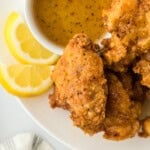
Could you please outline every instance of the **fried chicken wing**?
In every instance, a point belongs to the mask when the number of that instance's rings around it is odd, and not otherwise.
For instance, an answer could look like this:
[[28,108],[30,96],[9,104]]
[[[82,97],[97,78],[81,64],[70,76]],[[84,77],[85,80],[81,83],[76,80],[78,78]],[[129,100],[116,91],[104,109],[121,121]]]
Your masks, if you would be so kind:
[[104,22],[108,31],[112,34],[112,36],[110,42],[110,46],[106,53],[105,52],[104,56],[108,64],[111,65],[112,63],[116,63],[120,61],[124,58],[126,57],[128,48],[129,47],[129,43],[135,39],[136,35],[135,28],[136,30],[136,25],[135,25],[133,17],[136,13],[136,11],[138,7],[138,0],[132,0],[128,1],[124,0],[113,0],[111,6],[111,8],[104,12]]
[[134,61],[134,60],[142,54],[148,52],[150,48],[150,1],[148,0],[132,0],[128,1],[124,0],[113,0],[111,7],[111,8],[104,12],[104,21],[107,29],[112,35],[112,36],[107,46],[104,45],[104,50],[103,56],[105,60],[105,64],[117,72],[122,72],[127,71],[127,69]]
[[117,76],[109,72],[107,73],[108,87],[108,96],[106,108],[106,118],[104,122],[104,130],[105,132],[104,137],[108,139],[115,140],[121,140],[132,137],[138,132],[139,128],[139,123],[138,118],[141,112],[141,107],[140,103],[133,101],[130,98],[130,96],[128,92],[124,87],[123,83],[119,80]]
[[96,51],[97,47],[86,35],[82,34],[78,34],[70,41],[65,50],[63,55],[58,62],[54,70],[52,77],[55,84],[54,90],[54,94],[50,98],[50,102],[52,107],[61,107],[67,109],[71,112],[71,117],[75,125],[79,127],[89,134],[93,134],[101,130],[101,124],[105,117],[105,108],[107,88],[106,84],[106,80],[104,76],[103,65],[102,59],[97,55],[95,51]]

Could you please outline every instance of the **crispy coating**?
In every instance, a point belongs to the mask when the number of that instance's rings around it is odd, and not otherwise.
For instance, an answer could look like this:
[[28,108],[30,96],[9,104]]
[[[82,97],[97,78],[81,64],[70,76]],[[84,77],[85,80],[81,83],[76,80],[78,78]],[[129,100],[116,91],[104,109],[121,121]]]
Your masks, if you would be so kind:
[[143,131],[139,132],[139,136],[144,137],[150,137],[150,117],[149,117],[145,118],[145,119],[141,121],[142,130]]
[[127,89],[126,91],[122,83],[118,78],[117,76],[109,72],[108,74],[107,72],[108,88],[108,96],[106,108],[106,118],[104,122],[104,132],[105,130],[104,136],[105,138],[113,140],[121,140],[132,137],[138,132],[139,128],[139,123],[138,118],[141,112],[141,107],[140,103],[133,101],[131,101],[130,96],[128,93]]
[[127,52],[125,47],[123,45],[121,41],[116,35],[117,34],[112,34],[112,36],[111,40],[109,44],[109,49],[111,50],[107,50],[107,51],[104,55],[105,58],[108,64],[116,63],[126,56],[126,52]]
[[104,20],[107,30],[112,34],[112,38],[109,41],[109,42],[107,46],[104,45],[104,50],[103,56],[105,60],[105,64],[114,70],[114,71],[119,72],[124,72],[128,70],[127,68],[134,62],[136,58],[140,56],[141,54],[146,53],[149,51],[150,47],[150,29],[149,31],[150,25],[150,1],[148,0],[132,0],[128,1],[124,0],[113,0],[111,7],[111,8],[104,12]]
[[[113,36],[109,39],[105,39],[103,43],[104,46],[102,55],[104,60],[105,67],[117,74],[117,76],[111,73],[107,74],[108,86],[108,95],[106,109],[106,118],[104,124],[104,130],[105,132],[104,137],[109,139],[116,140],[120,140],[128,138],[134,136],[138,131],[140,126],[138,119],[141,109],[141,105],[146,98],[146,90],[143,86],[150,88],[150,53],[149,55],[150,47],[150,0],[132,0],[128,1],[124,0],[113,0],[111,8],[104,12],[104,19],[105,25],[107,29]],[[142,78],[141,85],[139,76],[129,72],[135,63],[136,65],[134,68],[134,73],[140,74]],[[148,132],[148,125],[145,125],[149,121],[145,121],[144,125],[143,129],[143,133]]]
[[[126,24],[129,23],[130,18],[131,19],[135,9],[136,8],[138,4],[138,0],[129,0],[131,1],[123,0],[113,0],[111,6],[108,10],[105,10],[103,16],[104,14],[105,24],[107,27],[108,31],[110,31],[110,32],[118,30],[118,26],[121,26],[122,22],[124,23],[125,22]],[[127,27],[128,26],[124,27],[127,28]]]
[[138,52],[143,53],[143,52],[146,53],[150,48],[150,1],[148,0],[140,0],[139,5],[138,18],[137,16],[136,21],[138,24],[138,36],[137,34],[138,39],[137,42]]
[[54,70],[52,77],[55,84],[54,90],[54,94],[50,98],[50,102],[52,107],[61,107],[67,109],[71,112],[71,117],[75,125],[79,127],[89,134],[93,134],[101,130],[101,124],[105,117],[105,112],[106,94],[107,90],[106,85],[106,80],[104,76],[103,65],[102,59],[95,52],[97,48],[88,37],[84,34],[78,34],[70,41],[65,50],[63,55],[58,62]]
[[[113,0],[112,3],[111,8],[104,12],[104,23],[107,30],[111,33],[112,37],[109,39],[105,39],[102,43],[104,47],[101,50],[98,45],[96,45],[84,34],[78,34],[71,40],[65,49],[63,55],[58,62],[54,70],[52,77],[55,84],[54,88],[54,92],[50,97],[50,103],[52,107],[60,107],[69,111],[74,124],[82,129],[86,133],[91,135],[100,131],[104,131],[104,136],[106,139],[117,140],[121,140],[133,137],[137,133],[139,132],[140,124],[139,117],[141,113],[141,106],[145,100],[149,98],[150,80],[150,0]],[[150,136],[150,118],[142,120],[142,132],[139,133],[140,136]]]
[[133,72],[140,74],[142,77],[141,84],[149,88],[150,88],[150,61],[143,59],[142,59],[138,62],[137,63],[133,70],[135,71]]
[[112,63],[116,63],[120,61],[124,58],[126,57],[128,49],[132,50],[131,49],[131,45],[129,49],[129,43],[130,45],[131,41],[134,41],[136,37],[136,31],[135,33],[136,27],[133,17],[134,16],[135,16],[137,8],[138,8],[138,0],[132,0],[128,1],[124,0],[113,0],[110,10],[109,8],[104,14],[104,20],[106,27],[109,32],[111,32],[112,36],[110,41],[109,48],[105,54],[104,55],[105,58],[108,64],[111,65]]

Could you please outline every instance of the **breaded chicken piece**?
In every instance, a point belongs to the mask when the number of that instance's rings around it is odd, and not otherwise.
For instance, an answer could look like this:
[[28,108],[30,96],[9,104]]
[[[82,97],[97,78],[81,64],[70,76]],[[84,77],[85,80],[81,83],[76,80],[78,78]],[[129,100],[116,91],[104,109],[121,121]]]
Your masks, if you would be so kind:
[[61,107],[67,109],[71,112],[71,117],[75,125],[79,127],[87,133],[91,135],[101,130],[101,124],[105,117],[105,113],[106,95],[107,91],[106,80],[104,76],[103,65],[102,59],[99,57],[95,51],[97,50],[97,46],[93,44],[91,40],[84,34],[78,34],[71,40],[65,49],[64,53],[58,62],[54,70],[52,77],[55,84],[54,90],[54,94],[50,98],[50,103],[52,107]]
[[133,70],[134,70],[134,72],[141,75],[142,77],[141,84],[149,88],[150,88],[150,61],[143,59],[139,61],[136,65]]
[[[127,24],[128,22],[129,24],[130,19],[131,19],[134,12],[138,4],[138,0],[113,0],[111,6],[108,10],[104,11],[103,16],[104,16],[105,24],[106,25],[109,32],[115,31],[118,30],[118,25],[119,27],[122,22],[123,22]],[[127,29],[127,26],[126,27]]]
[[[102,45],[104,46],[102,50],[101,51],[101,56],[102,56],[105,67],[106,68],[115,72],[118,72],[123,73],[128,72],[129,68],[133,66],[132,65],[135,61],[137,57],[137,54],[133,51],[127,51],[124,46],[123,47],[121,42],[117,42],[121,44],[119,45],[114,45],[111,49],[108,45],[112,43],[111,41],[110,43],[109,42],[106,48],[106,45]],[[104,43],[105,44],[108,42]],[[115,42],[116,44],[116,41]]]
[[139,56],[144,53],[147,53],[150,48],[150,1],[148,0],[132,0],[128,1],[124,0],[113,0],[111,7],[111,8],[104,13],[104,21],[107,29],[112,35],[112,37],[109,41],[108,46],[104,45],[104,50],[103,56],[105,60],[105,63],[108,67],[117,72],[122,72],[127,71],[127,69],[134,61]]
[[[106,28],[112,35],[111,39],[110,40],[109,47],[105,48],[105,44],[103,49],[107,49],[103,55],[106,61],[107,65],[115,65],[116,71],[121,70],[122,66],[120,68],[120,64],[124,65],[125,63],[125,66],[129,64],[131,60],[131,56],[134,60],[135,57],[133,53],[127,51],[134,51],[134,47],[132,47],[136,38],[137,33],[136,32],[136,28],[137,28],[135,23],[134,16],[136,15],[138,8],[138,0],[129,0],[131,1],[123,0],[113,0],[111,6],[111,8],[105,11],[104,16],[104,21]],[[129,60],[125,60],[128,59],[129,57]],[[119,67],[116,66],[118,66],[119,64]]]
[[115,140],[122,140],[124,139],[133,137],[138,131],[139,129],[139,123],[138,118],[141,112],[141,107],[140,103],[133,101],[132,102],[128,93],[123,86],[122,82],[120,81],[119,80],[117,76],[109,72],[107,73],[108,87],[108,96],[106,108],[106,118],[104,122],[104,137],[108,139]]

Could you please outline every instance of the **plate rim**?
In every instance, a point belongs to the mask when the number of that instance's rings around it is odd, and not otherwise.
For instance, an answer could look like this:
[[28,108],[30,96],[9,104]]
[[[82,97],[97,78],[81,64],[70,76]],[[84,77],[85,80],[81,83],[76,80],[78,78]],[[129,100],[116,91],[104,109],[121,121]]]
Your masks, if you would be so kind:
[[20,99],[22,98],[14,96],[16,99],[16,100],[23,110],[36,124],[37,125],[49,135],[56,140],[65,146],[70,149],[74,149],[70,144],[65,142],[55,135],[55,134],[45,127],[44,126],[39,120],[38,122],[38,120],[32,113],[32,111],[31,113],[23,103],[22,101],[25,101]]

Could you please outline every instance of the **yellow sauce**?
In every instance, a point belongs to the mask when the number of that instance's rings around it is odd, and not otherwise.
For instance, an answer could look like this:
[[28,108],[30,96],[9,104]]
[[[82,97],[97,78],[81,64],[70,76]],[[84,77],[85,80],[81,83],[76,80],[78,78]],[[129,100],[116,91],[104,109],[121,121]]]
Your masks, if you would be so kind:
[[39,26],[41,30],[50,40],[59,45],[64,46],[67,44],[69,39],[73,37],[73,35],[77,34],[82,32],[87,34],[92,40],[96,40],[97,39],[105,32],[104,29],[102,21],[102,10],[108,6],[110,4],[111,0],[35,0],[34,6],[34,10],[36,15],[36,19]]

